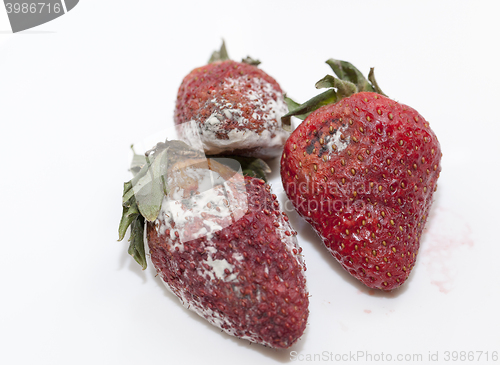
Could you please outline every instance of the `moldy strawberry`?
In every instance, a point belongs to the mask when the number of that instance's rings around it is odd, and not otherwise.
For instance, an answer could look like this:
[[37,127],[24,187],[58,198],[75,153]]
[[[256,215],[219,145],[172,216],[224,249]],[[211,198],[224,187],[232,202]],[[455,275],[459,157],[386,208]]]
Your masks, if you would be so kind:
[[179,137],[189,143],[199,135],[206,155],[233,155],[266,158],[277,157],[290,133],[282,127],[281,117],[288,112],[282,89],[275,79],[257,67],[259,61],[248,58],[239,63],[229,59],[224,43],[221,50],[215,53],[207,65],[194,69],[183,80],[178,91],[174,119]]
[[[219,158],[206,159],[203,152],[194,150],[181,141],[169,141],[160,144],[141,158],[134,158],[140,168],[132,169],[136,174],[133,179],[125,184],[123,200],[123,214],[119,230],[121,240],[130,225],[131,231],[129,253],[146,269],[146,256],[149,251],[151,261],[166,287],[180,299],[181,303],[230,335],[275,348],[288,348],[300,338],[304,331],[308,317],[308,297],[304,272],[305,268],[297,238],[269,185],[263,180],[248,176],[242,176],[234,166],[235,160]],[[147,237],[146,245],[143,239],[144,229]]]

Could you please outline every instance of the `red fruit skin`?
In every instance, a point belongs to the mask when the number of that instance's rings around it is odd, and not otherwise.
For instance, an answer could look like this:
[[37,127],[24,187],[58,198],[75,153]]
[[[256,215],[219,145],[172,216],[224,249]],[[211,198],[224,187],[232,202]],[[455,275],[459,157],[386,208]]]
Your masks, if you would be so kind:
[[285,145],[281,161],[281,177],[287,195],[300,215],[309,222],[321,238],[327,248],[345,270],[369,287],[387,290],[397,288],[406,281],[415,264],[421,236],[429,211],[440,171],[441,150],[438,140],[425,119],[414,109],[375,93],[362,92],[316,110],[294,131]]
[[[147,224],[147,239],[152,263],[166,285],[181,301],[184,305],[231,335],[274,348],[288,348],[300,338],[306,326],[308,315],[308,293],[306,288],[305,267],[296,236],[289,223],[286,215],[279,210],[279,205],[275,195],[271,194],[270,187],[261,180],[245,176],[245,183],[248,196],[248,210],[244,216],[231,225],[215,233],[212,237],[206,236],[182,243],[174,233],[174,224],[167,218],[161,217],[155,222]],[[204,222],[202,217],[197,217],[195,221],[183,228],[197,231]],[[227,270],[217,272],[213,263],[217,260],[225,265]],[[166,225],[169,229],[161,231],[161,225]]]
[[206,155],[230,154],[254,157],[267,158],[279,156],[284,143],[290,134],[281,127],[281,118],[288,110],[284,100],[283,92],[276,80],[254,65],[227,60],[213,63],[195,69],[186,76],[179,87],[174,117],[179,137],[189,143],[200,136]]

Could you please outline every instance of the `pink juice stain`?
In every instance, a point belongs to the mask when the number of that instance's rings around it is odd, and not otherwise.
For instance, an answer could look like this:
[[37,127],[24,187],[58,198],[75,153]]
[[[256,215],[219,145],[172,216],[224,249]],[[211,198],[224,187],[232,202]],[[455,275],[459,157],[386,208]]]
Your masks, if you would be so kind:
[[420,257],[423,266],[426,266],[431,278],[431,284],[435,285],[443,293],[448,293],[453,289],[456,272],[452,259],[455,252],[464,247],[472,248],[474,243],[471,237],[472,233],[472,229],[466,220],[457,213],[442,207],[435,207],[431,213],[426,227],[424,231],[424,241],[421,247]]

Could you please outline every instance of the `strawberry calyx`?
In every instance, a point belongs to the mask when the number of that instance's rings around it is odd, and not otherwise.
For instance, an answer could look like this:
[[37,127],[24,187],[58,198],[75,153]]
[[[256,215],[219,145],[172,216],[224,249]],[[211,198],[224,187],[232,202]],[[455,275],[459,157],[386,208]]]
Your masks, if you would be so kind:
[[[223,163],[236,173],[240,168],[244,176],[256,177],[267,181],[266,174],[271,172],[269,167],[262,159],[237,156],[223,156],[219,159],[215,156],[207,156],[201,151],[193,148],[181,141],[176,140],[168,141],[159,143],[152,149],[141,155],[136,154],[132,147],[134,153],[130,169],[134,177],[129,181],[124,183],[122,202],[123,209],[118,231],[119,235],[118,241],[122,241],[130,227],[129,247],[128,252],[143,269],[147,269],[147,263],[144,245],[144,229],[146,221],[153,222],[158,218],[164,198],[170,191],[167,183],[170,171],[177,163],[190,160],[196,160],[201,161],[210,158]],[[231,161],[236,160],[238,167],[234,164],[226,165]]]
[[249,56],[245,57],[247,58],[243,58],[241,62],[244,63],[254,66],[257,66],[261,64],[261,61],[260,61]]
[[374,68],[371,68],[367,79],[359,70],[349,62],[332,59],[325,61],[331,68],[337,77],[331,75],[327,75],[317,82],[314,86],[318,89],[326,88],[329,89],[315,96],[309,100],[301,104],[296,102],[285,95],[285,100],[290,111],[282,117],[282,122],[285,126],[290,124],[290,117],[293,116],[303,120],[313,111],[323,106],[337,102],[356,93],[365,91],[377,93],[386,96],[382,91],[376,81],[374,74]]
[[222,44],[220,49],[213,52],[208,62],[209,64],[212,63],[217,62],[230,60],[226,47],[225,42],[226,41],[222,40]]
[[182,141],[173,141],[159,142],[153,149],[148,151],[142,156],[134,153],[130,170],[134,176],[130,181],[124,183],[122,202],[123,211],[119,227],[119,241],[123,240],[129,227],[131,228],[130,238],[129,253],[145,270],[147,266],[143,237],[145,221],[154,221],[158,216],[164,196],[168,194],[168,187],[166,181],[166,176],[168,172],[168,166],[183,159],[201,157],[201,152],[192,149]]
[[[228,54],[225,42],[226,41],[222,40],[222,44],[220,49],[213,52],[208,62],[209,64],[212,63],[231,60],[231,59]],[[249,56],[246,56],[248,57],[242,59],[241,62],[244,63],[255,66],[257,66],[261,63],[260,61]]]

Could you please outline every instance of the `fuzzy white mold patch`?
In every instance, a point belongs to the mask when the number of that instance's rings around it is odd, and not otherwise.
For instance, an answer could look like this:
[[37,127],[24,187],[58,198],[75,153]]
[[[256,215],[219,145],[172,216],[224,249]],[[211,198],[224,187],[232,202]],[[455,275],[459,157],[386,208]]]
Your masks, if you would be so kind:
[[[288,252],[293,252],[293,250],[299,251],[300,249],[297,238],[293,233],[292,227],[289,222],[285,220],[283,215],[277,216],[277,224],[275,229],[279,236],[281,241],[286,245]],[[300,266],[304,266],[304,260],[302,256],[298,254],[293,256],[297,262]]]
[[347,137],[344,141],[341,137],[343,132],[347,129],[347,125],[345,125],[340,127],[335,131],[336,132],[325,137],[325,144],[329,152],[330,153],[335,152],[339,152],[343,150],[348,146],[351,137]]
[[[205,236],[209,241],[215,233],[232,224],[244,215],[248,206],[244,180],[243,176],[235,173],[230,179],[226,180],[218,173],[210,170],[189,167],[182,170],[182,175],[191,177],[199,183],[196,193],[186,195],[185,189],[175,185],[169,194],[163,198],[161,210],[155,224],[158,234],[163,235],[169,230],[173,249],[183,250],[183,243]],[[172,182],[180,172],[173,169],[166,183],[172,187]]]
[[232,254],[232,258],[237,261],[241,263],[242,261],[243,263],[244,258],[243,254],[239,253],[240,252],[236,252]]
[[[225,259],[213,259],[211,254],[208,254],[207,260],[203,261],[201,266],[197,270],[198,274],[203,277],[209,276],[211,280],[218,281],[233,282],[237,281],[237,276],[234,272],[235,266],[231,264]],[[226,274],[225,270],[228,270],[229,274]],[[204,266],[207,265],[208,269]]]
[[204,145],[201,138],[200,128],[197,121],[193,120],[186,122],[176,126],[178,136],[187,144],[193,148],[200,151],[204,151]]

